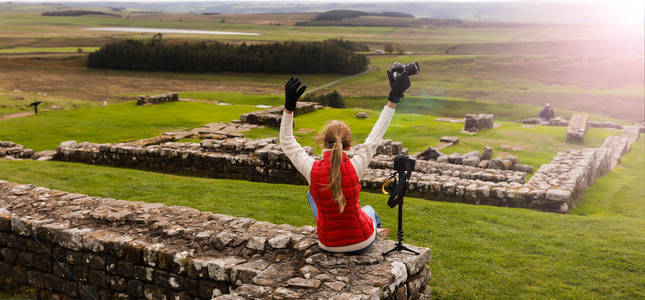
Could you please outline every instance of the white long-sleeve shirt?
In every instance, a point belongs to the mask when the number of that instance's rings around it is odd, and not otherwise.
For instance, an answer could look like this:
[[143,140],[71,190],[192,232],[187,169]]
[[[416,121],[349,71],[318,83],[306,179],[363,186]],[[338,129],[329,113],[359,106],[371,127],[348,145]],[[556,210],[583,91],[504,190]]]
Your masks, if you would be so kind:
[[[284,112],[282,117],[280,131],[280,145],[283,151],[291,161],[295,167],[306,179],[309,184],[311,184],[311,172],[314,162],[313,158],[309,156],[293,136],[293,113],[289,114]],[[374,155],[375,151],[389,125],[394,114],[395,110],[385,105],[376,123],[372,129],[364,144],[360,145],[358,150],[351,159],[351,162],[354,167],[359,178],[359,180],[367,168],[371,159]],[[322,150],[326,152],[331,150]]]

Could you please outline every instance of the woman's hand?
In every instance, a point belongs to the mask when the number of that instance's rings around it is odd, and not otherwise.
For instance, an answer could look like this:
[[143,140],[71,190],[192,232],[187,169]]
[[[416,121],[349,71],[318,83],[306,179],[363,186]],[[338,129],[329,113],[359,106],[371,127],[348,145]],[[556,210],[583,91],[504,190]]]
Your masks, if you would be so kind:
[[392,72],[388,70],[387,73],[391,90],[388,96],[388,100],[393,103],[398,103],[403,96],[403,94],[411,85],[408,73],[407,71],[402,72],[395,80],[392,73]]
[[296,108],[296,104],[301,95],[305,92],[307,86],[300,87],[301,83],[298,77],[291,77],[285,85],[285,110],[289,113],[293,112]]

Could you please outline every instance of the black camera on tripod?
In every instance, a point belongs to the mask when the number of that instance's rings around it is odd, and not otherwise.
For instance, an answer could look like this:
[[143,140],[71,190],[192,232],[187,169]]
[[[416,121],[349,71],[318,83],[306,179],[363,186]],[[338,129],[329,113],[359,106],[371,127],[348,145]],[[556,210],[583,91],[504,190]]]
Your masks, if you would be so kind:
[[397,155],[393,161],[395,171],[384,183],[382,189],[385,194],[389,194],[386,190],[386,186],[391,190],[387,205],[392,208],[398,205],[398,223],[397,242],[394,248],[382,253],[384,256],[394,251],[408,251],[416,255],[419,255],[419,253],[404,246],[402,242],[404,234],[402,226],[403,219],[402,214],[403,200],[408,187],[408,182],[415,167],[416,160],[410,158],[406,155]]
[[388,190],[389,190],[390,197],[387,204],[392,208],[399,204],[402,200],[408,187],[408,181],[415,168],[415,160],[410,158],[406,155],[398,155],[393,159],[394,168],[396,172],[392,174],[384,184],[383,188],[384,194],[386,191],[386,186],[389,186]]

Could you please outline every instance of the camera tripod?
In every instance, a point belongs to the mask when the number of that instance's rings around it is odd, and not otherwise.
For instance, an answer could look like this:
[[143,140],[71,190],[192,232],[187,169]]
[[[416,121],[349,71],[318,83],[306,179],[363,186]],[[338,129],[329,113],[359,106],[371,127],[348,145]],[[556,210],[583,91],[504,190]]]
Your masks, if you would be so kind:
[[402,226],[402,212],[403,200],[401,196],[401,200],[398,204],[398,221],[397,242],[393,248],[389,250],[382,253],[383,257],[395,251],[404,251],[402,250],[408,251],[416,255],[419,255],[419,253],[415,251],[410,249],[403,245],[403,240],[404,232]]
[[395,251],[409,251],[415,255],[419,255],[419,253],[413,250],[406,247],[403,243],[404,232],[402,227],[403,203],[403,199],[405,195],[407,188],[407,183],[410,176],[411,170],[405,174],[398,173],[400,179],[396,180],[394,173],[390,178],[390,179],[394,178],[395,191],[399,192],[391,195],[388,201],[388,204],[391,208],[395,202],[398,207],[398,221],[397,242],[393,248],[389,250],[382,253],[383,257]]

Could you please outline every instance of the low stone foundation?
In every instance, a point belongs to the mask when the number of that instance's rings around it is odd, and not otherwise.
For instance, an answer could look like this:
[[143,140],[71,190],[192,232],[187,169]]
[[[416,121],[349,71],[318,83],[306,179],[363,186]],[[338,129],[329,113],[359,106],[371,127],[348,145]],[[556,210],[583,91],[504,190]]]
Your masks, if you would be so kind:
[[[519,121],[520,123],[525,124],[543,125],[554,126],[568,126],[570,121],[565,120],[560,117],[556,117],[548,121],[545,121],[539,118],[529,118]],[[588,121],[588,126],[594,128],[602,128],[619,129],[623,129],[623,126],[617,123],[606,121],[602,122],[598,121]]]
[[[310,226],[296,228],[287,224],[280,225],[248,219],[202,212],[192,208],[101,198],[0,181],[0,289],[12,292],[29,292],[42,299],[85,299],[91,297],[66,270],[70,271],[90,293],[100,299],[240,299],[244,298],[277,299],[406,299],[430,298],[428,284],[431,275],[427,265],[431,258],[429,249],[409,246],[422,254],[417,256],[399,252],[383,257],[380,253],[393,247],[395,242],[378,238],[369,251],[361,255],[324,254],[317,245],[315,229]],[[47,252],[53,254],[61,263],[56,263]]]
[[[268,126],[273,127],[280,128],[281,118],[284,109],[285,108],[281,106],[259,111],[252,112],[241,115],[240,120],[245,123]],[[300,114],[312,112],[319,109],[323,109],[324,107],[317,103],[314,102],[298,101],[295,113]]]
[[494,115],[490,114],[466,114],[465,120],[464,131],[471,132],[478,132],[484,129],[489,129],[493,128],[494,119]]
[[[414,174],[418,173],[427,174],[433,174],[465,179],[469,179],[496,182],[510,182],[524,183],[526,174],[524,172],[493,169],[485,169],[469,166],[438,162],[430,160],[425,160],[417,159]],[[385,155],[377,155],[370,161],[369,168],[374,169],[384,169],[389,171],[393,171],[393,157]]]
[[16,159],[14,158],[23,159],[31,159],[34,155],[34,150],[26,148],[22,145],[7,141],[0,141],[0,158],[11,159]]
[[[578,202],[584,190],[598,177],[610,170],[635,139],[631,131],[629,137],[608,137],[601,148],[573,150],[558,153],[552,162],[541,167],[529,182],[525,183],[526,172],[519,170],[516,157],[492,158],[489,163],[498,163],[504,167],[483,168],[459,164],[452,164],[433,161],[419,160],[410,180],[409,195],[432,200],[528,208],[553,212],[566,212]],[[237,179],[275,183],[306,184],[306,180],[294,167],[281,150],[276,138],[254,140],[242,138],[202,140],[201,144],[191,143],[166,143],[150,146],[134,146],[130,144],[103,144],[64,142],[57,149],[56,160],[70,161],[217,178]],[[399,143],[385,140],[377,148],[377,155],[371,160],[368,170],[361,176],[361,184],[364,191],[381,192],[381,185],[393,171],[393,156],[408,151]],[[305,147],[309,155],[313,155],[313,148]],[[482,157],[490,157],[492,153],[486,151]],[[356,148],[349,150],[350,157]],[[505,170],[507,165],[513,170]]]
[[579,142],[583,142],[586,133],[588,128],[588,116],[581,114],[574,114],[570,120],[567,130],[566,137],[568,141]]
[[137,98],[137,105],[141,105],[160,104],[162,103],[178,101],[179,100],[178,95],[178,93],[167,93],[169,94],[152,95],[154,96],[139,95]]

